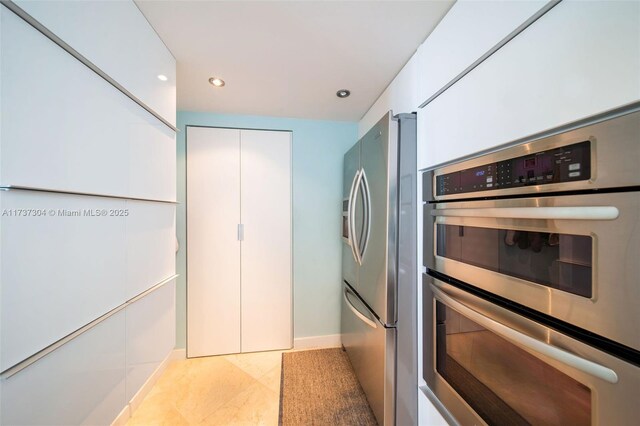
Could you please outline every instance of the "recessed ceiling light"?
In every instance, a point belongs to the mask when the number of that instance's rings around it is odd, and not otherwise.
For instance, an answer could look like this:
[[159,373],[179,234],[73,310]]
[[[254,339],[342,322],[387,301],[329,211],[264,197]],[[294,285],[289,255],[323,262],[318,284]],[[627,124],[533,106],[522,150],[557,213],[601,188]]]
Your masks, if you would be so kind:
[[157,76],[159,80],[164,81],[168,81],[168,77],[162,74],[161,74]]
[[225,85],[225,81],[220,78],[216,77],[212,77],[208,79],[209,83],[216,87],[221,87]]
[[350,91],[346,89],[341,89],[336,92],[337,97],[341,98],[345,98],[349,96],[350,96]]

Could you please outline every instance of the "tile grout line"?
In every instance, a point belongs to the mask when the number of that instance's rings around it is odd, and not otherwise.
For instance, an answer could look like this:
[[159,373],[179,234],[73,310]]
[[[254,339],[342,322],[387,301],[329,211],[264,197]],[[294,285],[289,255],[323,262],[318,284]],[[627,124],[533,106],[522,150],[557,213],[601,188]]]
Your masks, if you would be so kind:
[[[279,393],[275,391],[265,382],[260,381],[279,368],[282,352],[268,351],[263,353],[241,354],[173,361],[163,373],[131,419],[130,426],[147,422],[161,421],[168,413],[162,410],[162,405],[168,404],[173,414],[180,416],[180,421],[186,424],[207,422],[207,419],[214,420],[217,412],[230,420],[236,416],[251,416],[254,421],[256,416],[270,424],[277,424],[277,416],[274,411],[279,404]],[[212,411],[196,416],[191,411],[185,415],[184,411],[187,407],[178,408],[177,395],[185,396],[177,382],[187,380],[192,389],[200,384],[208,383],[209,374],[199,374],[198,368],[211,368],[211,373],[216,374],[216,370],[232,372],[226,380],[236,381],[243,376],[247,382],[228,397],[222,399]],[[164,393],[161,405],[157,401],[149,402],[147,397]],[[226,396],[225,382],[216,384],[222,394]],[[253,369],[258,371],[257,377],[249,373],[245,368]],[[214,380],[206,389],[216,388]],[[194,402],[202,408],[205,401],[198,402]],[[268,366],[265,371],[261,373],[261,367]],[[196,377],[189,380],[189,372]],[[190,396],[198,397],[202,393],[194,394]],[[152,416],[157,409],[156,417]],[[245,369],[239,364],[244,363]],[[269,362],[272,357],[274,362]]]

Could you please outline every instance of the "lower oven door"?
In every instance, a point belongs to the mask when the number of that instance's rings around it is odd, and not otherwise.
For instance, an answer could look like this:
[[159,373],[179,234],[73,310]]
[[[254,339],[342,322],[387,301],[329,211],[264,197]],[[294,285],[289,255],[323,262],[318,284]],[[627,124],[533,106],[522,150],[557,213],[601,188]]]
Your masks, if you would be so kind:
[[425,312],[430,313],[432,318],[425,318],[425,362],[424,367],[425,379],[434,393],[456,420],[463,425],[481,424],[498,425],[636,425],[640,414],[638,395],[640,388],[640,368],[573,339],[512,312],[430,277],[425,280]]
[[441,203],[427,206],[425,228],[425,264],[431,269],[635,349],[640,351],[640,315],[635,314],[640,296],[638,278],[640,271],[640,194],[636,192],[617,193]]

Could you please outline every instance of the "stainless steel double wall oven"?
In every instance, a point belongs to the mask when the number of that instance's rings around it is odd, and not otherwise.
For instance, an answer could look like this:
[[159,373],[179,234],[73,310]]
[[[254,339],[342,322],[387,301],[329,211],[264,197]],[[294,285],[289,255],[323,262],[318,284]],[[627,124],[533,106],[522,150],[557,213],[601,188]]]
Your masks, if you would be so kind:
[[423,331],[424,354],[423,369],[426,383],[454,420],[462,424],[631,425],[640,419],[640,308],[640,113],[637,106],[587,120],[503,150],[423,173],[424,224]]

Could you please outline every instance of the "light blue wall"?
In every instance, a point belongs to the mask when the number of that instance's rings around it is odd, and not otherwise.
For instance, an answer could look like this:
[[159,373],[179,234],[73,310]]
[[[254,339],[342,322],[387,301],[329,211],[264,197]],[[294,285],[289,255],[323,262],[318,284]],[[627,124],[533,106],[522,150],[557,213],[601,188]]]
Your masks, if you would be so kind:
[[342,165],[343,155],[357,140],[357,123],[309,120],[256,116],[244,116],[178,111],[177,122],[179,130],[177,137],[177,192],[179,204],[177,211],[177,231],[180,247],[177,257],[177,272],[180,276],[177,283],[177,330],[176,347],[185,348],[186,323],[185,184],[185,125],[195,125],[221,127],[286,130],[293,131],[292,158],[293,170],[293,264],[294,306],[294,334],[295,338],[339,333],[341,282],[341,238]]

